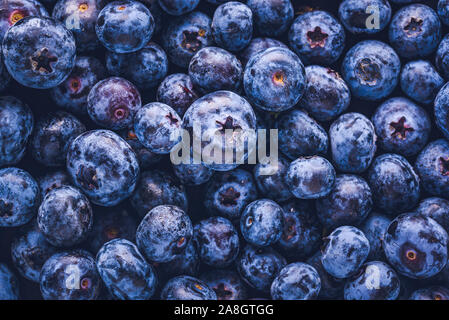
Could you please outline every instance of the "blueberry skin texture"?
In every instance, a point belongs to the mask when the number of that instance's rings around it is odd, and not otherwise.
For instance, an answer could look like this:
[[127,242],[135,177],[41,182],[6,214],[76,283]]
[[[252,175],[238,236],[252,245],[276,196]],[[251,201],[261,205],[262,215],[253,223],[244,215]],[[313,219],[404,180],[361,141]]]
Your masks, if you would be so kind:
[[35,222],[34,221],[19,230],[11,243],[11,255],[15,268],[19,271],[20,275],[33,282],[39,283],[40,272],[43,265],[47,259],[57,252],[56,248],[49,244]]
[[316,201],[317,216],[325,228],[332,230],[339,226],[348,225],[357,226],[368,216],[372,209],[373,205],[372,194],[368,183],[362,178],[355,175],[344,174],[336,177],[334,188],[327,196]]
[[384,252],[382,246],[382,240],[386,231],[388,227],[391,222],[390,218],[380,213],[372,212],[360,227],[366,237],[369,241],[370,245],[370,252],[367,260],[385,260]]
[[128,53],[137,51],[141,49],[148,43],[152,36],[154,31],[155,25],[154,19],[147,7],[138,1],[121,0],[108,3],[100,12],[96,21],[95,30],[98,38],[102,45],[107,49],[116,53]]
[[87,238],[88,234],[92,228],[93,222],[93,215],[90,203],[86,196],[77,189],[71,186],[62,186],[62,187],[52,190],[46,194],[38,210],[37,220],[39,228],[48,242],[54,246],[59,247],[70,247],[80,243]]
[[394,270],[386,263],[379,261],[372,261],[363,265],[358,275],[355,276],[347,281],[344,291],[344,296],[345,300],[396,300],[400,291],[400,281],[398,276]]
[[342,76],[350,88],[352,95],[361,99],[374,101],[382,99],[389,95],[395,88],[398,84],[401,65],[399,58],[395,51],[388,45],[382,42],[375,40],[366,40],[358,43],[347,52],[341,66],[341,70]]
[[193,240],[195,244],[202,262],[209,266],[217,268],[223,268],[232,264],[237,257],[239,250],[239,236],[231,221],[222,217],[213,217],[203,220],[194,226],[194,236]]
[[61,170],[57,169],[59,170],[49,172],[42,176],[37,179],[38,185],[39,185],[40,195],[42,198],[50,191],[65,185],[72,185],[71,178],[65,170]]
[[28,222],[32,219],[39,204],[40,197],[39,194],[39,186],[33,177],[27,172],[19,168],[9,167],[0,170],[0,227],[14,227],[26,224]]
[[419,103],[425,104],[427,105],[432,103],[440,89],[444,84],[444,80],[429,61],[421,60],[408,62],[402,69],[400,77],[400,85],[403,92],[409,97]]
[[30,140],[30,145],[31,153],[34,159],[45,166],[49,167],[60,166],[65,166],[67,151],[70,144],[77,136],[86,131],[86,128],[84,124],[74,116],[66,112],[60,111],[52,114],[49,114],[37,122],[32,136]]
[[375,128],[372,122],[362,114],[353,112],[355,113],[346,113],[333,122],[329,130],[330,144],[333,162],[338,170],[351,173],[361,173],[367,170],[373,160],[377,149],[376,145],[377,137],[375,132]]
[[249,204],[242,213],[240,220],[240,226],[241,232],[245,240],[249,243],[256,246],[268,246],[278,242],[282,235],[284,218],[283,220],[283,209],[274,201],[267,199],[259,199]]
[[151,151],[157,154],[166,154],[171,152],[172,148],[176,146],[180,141],[181,137],[181,119],[177,113],[168,105],[158,102],[153,102],[144,106],[139,110],[137,112],[134,118],[134,131],[140,143]]
[[211,27],[211,19],[205,14],[201,12],[195,11],[186,15],[172,19],[171,19],[162,33],[162,45],[169,57],[170,62],[182,68],[187,68],[191,59],[196,52],[205,47],[213,45],[213,39]]
[[286,182],[290,190],[295,197],[301,199],[317,199],[327,196],[333,189],[336,178],[336,174],[335,170],[329,161],[322,157],[318,156],[311,156],[307,157],[300,157],[291,163],[287,172],[286,178]]
[[66,79],[70,73],[75,63],[76,44],[72,32],[68,30],[58,21],[48,18],[32,16],[22,19],[9,29],[3,39],[2,49],[4,58],[4,62],[8,71],[15,80],[25,86],[38,89],[46,89],[54,87],[58,85]]
[[298,56],[293,52],[288,49],[279,47],[274,47],[258,53],[251,58],[246,65],[243,77],[243,83],[245,92],[250,102],[262,110],[276,112],[284,111],[291,108],[296,105],[304,93],[306,88],[306,78],[304,66]]
[[246,48],[239,53],[240,60],[244,66],[245,66],[250,59],[255,55],[260,52],[264,51],[267,49],[275,47],[281,47],[287,49],[289,48],[282,42],[278,40],[272,38],[262,37],[257,38],[253,38]]
[[437,127],[443,134],[446,139],[449,139],[449,85],[446,83],[441,89],[438,93],[435,99],[434,106],[434,112],[435,120]]
[[195,88],[202,93],[206,93],[221,90],[227,90],[236,92],[240,92],[243,74],[243,68],[239,60],[234,55],[223,49],[218,47],[205,47],[197,52],[192,58],[189,64],[188,73]]
[[328,12],[318,10],[316,11],[308,12],[298,16],[291,26],[288,35],[289,44],[295,52],[305,64],[322,64],[327,65],[336,61],[342,53],[345,45],[345,33],[342,25]]
[[441,39],[441,23],[435,11],[428,6],[423,4],[414,4],[403,7],[396,12],[391,21],[389,28],[389,41],[393,47],[401,57],[410,59],[429,55],[435,51]]
[[6,264],[0,263],[0,285],[2,289],[0,292],[0,300],[19,300],[19,284],[17,278],[7,266]]
[[316,215],[315,209],[312,202],[296,199],[292,199],[282,204],[283,212],[283,229],[281,237],[276,245],[282,253],[288,258],[297,259],[300,257],[308,257],[317,250],[321,242],[322,234],[322,227]]
[[439,0],[437,6],[437,13],[441,22],[445,25],[448,26],[449,24],[449,1],[447,0]]
[[432,219],[417,215],[404,213],[400,215],[390,223],[385,234],[382,244],[386,256],[391,265],[400,273],[410,278],[417,279],[426,279],[436,274],[442,270],[447,261],[447,252],[448,234],[439,224]]
[[98,273],[94,257],[88,252],[84,250],[74,250],[70,251],[57,253],[50,257],[45,263],[42,268],[40,278],[40,286],[42,297],[46,300],[93,300],[97,299],[100,293],[101,283],[101,279]]
[[217,296],[213,289],[212,289],[204,282],[196,278],[189,276],[184,275],[173,278],[167,282],[162,290],[161,295],[161,300],[217,300]]
[[420,194],[420,179],[408,161],[402,156],[395,154],[383,154],[375,159],[368,172],[368,180],[373,196],[374,204],[386,212],[395,216],[400,213],[413,208],[418,202]]
[[150,170],[148,171],[142,172],[136,188],[130,199],[131,205],[140,217],[144,217],[147,213],[155,207],[161,205],[172,205],[180,207],[182,210],[187,211],[188,207],[188,203],[187,194],[183,185],[179,183],[173,175],[157,170]]
[[126,198],[131,195],[136,185],[139,174],[139,168],[136,156],[129,145],[121,138],[116,134],[111,131],[105,130],[93,130],[84,133],[79,136],[71,143],[67,156],[67,169],[73,180],[76,186],[80,188],[89,198],[94,204],[109,207],[117,204]]
[[60,0],[53,6],[52,18],[61,21],[67,29],[71,30],[76,40],[76,50],[79,52],[86,52],[98,49],[100,46],[95,30],[95,26],[98,15],[105,5],[105,0]]
[[247,244],[242,251],[237,261],[237,268],[240,275],[245,282],[251,287],[267,293],[270,292],[270,287],[273,281],[280,271],[287,263],[284,257],[270,247],[257,247]]
[[253,13],[254,25],[258,33],[262,36],[276,37],[284,33],[288,28],[294,17],[294,9],[290,0],[283,0],[279,1],[271,0],[248,0],[246,4],[251,10]]
[[133,123],[133,118],[142,105],[141,97],[137,87],[127,80],[119,77],[111,77],[100,81],[91,89],[87,98],[87,110],[90,117],[94,122],[100,126],[113,130],[118,130],[131,127]]
[[368,257],[370,249],[370,243],[361,230],[351,226],[341,226],[333,231],[329,236],[324,239],[325,245],[322,251],[321,261],[325,270],[333,276],[340,279],[350,277],[356,273]]
[[419,154],[415,164],[416,171],[420,178],[423,189],[433,196],[438,196],[448,198],[449,186],[449,178],[447,166],[449,155],[449,143],[443,139],[439,139],[428,144]]
[[280,151],[290,159],[294,160],[301,156],[310,156],[318,154],[323,154],[327,153],[328,147],[328,137],[327,133],[323,127],[306,113],[297,109],[293,109],[280,115],[275,124],[275,128],[277,128],[279,136],[278,141]]
[[417,290],[412,293],[408,300],[449,300],[449,289],[445,287],[439,286],[431,286],[431,287],[420,289]]
[[445,199],[436,197],[431,197],[425,199],[421,201],[416,209],[416,213],[425,217],[431,218],[441,225],[447,232],[449,229],[449,201]]
[[130,146],[135,153],[137,157],[139,164],[140,170],[144,170],[149,168],[160,161],[163,156],[152,152],[143,146],[139,141],[133,129],[130,129],[121,131],[120,135]]
[[321,261],[322,253],[319,251],[312,256],[306,260],[306,263],[312,266],[318,273],[320,277],[321,289],[318,296],[319,299],[334,299],[343,300],[343,291],[345,283],[345,279],[338,279],[330,275],[324,268]]
[[312,300],[316,298],[320,292],[321,284],[320,277],[317,271],[311,266],[307,264],[299,262],[289,264],[282,269],[274,280],[271,286],[271,297],[275,300]]
[[158,45],[156,43],[150,42],[141,49],[135,52],[119,54],[114,52],[108,51],[106,53],[106,68],[111,75],[118,76],[125,78],[131,82],[139,88],[143,90],[157,87],[164,77],[167,75],[169,62],[167,56],[162,48]]
[[160,279],[170,279],[174,277],[182,275],[186,275],[194,277],[198,276],[199,272],[200,262],[200,258],[196,248],[192,240],[187,245],[186,249],[182,253],[175,255],[174,259],[166,263],[159,263],[155,265]]
[[[256,116],[252,107],[247,100],[233,92],[223,90],[208,94],[193,102],[184,115],[182,124],[182,128],[192,133],[190,139],[192,141],[196,139],[201,142],[201,150],[195,150],[199,148],[193,148],[193,154],[199,157],[201,152],[202,164],[211,169],[219,171],[228,171],[234,169],[240,164],[242,164],[253,151],[255,147],[253,143],[242,143],[245,138],[245,133],[256,128]],[[228,128],[234,130],[231,138],[226,138],[226,143],[223,143]],[[231,163],[225,157],[226,152],[232,152],[233,156]],[[213,150],[222,151],[221,154],[218,152],[210,152]]]
[[218,300],[243,300],[247,299],[247,295],[246,288],[239,274],[234,271],[228,270],[212,270],[203,275],[200,276],[200,279],[206,283],[209,287],[215,291]]
[[445,35],[439,44],[435,57],[435,65],[437,69],[440,73],[446,80],[449,79],[449,35]]
[[193,163],[193,159],[191,156],[190,163],[185,164],[183,163],[176,165],[173,164],[173,172],[176,176],[181,182],[182,184],[190,186],[197,186],[205,183],[209,181],[215,172],[201,164],[197,164]]
[[253,14],[250,8],[246,5],[242,3],[234,1],[230,1],[218,6],[214,13],[211,26],[214,39],[217,45],[227,50],[235,52],[240,51],[246,47],[250,43],[253,32]]
[[145,259],[139,251],[135,244],[125,239],[114,239],[103,245],[96,255],[96,263],[99,274],[110,294],[115,298],[121,300],[147,300],[152,297],[155,291],[157,283],[157,277],[153,268]]
[[[340,5],[338,11],[340,21],[347,30],[353,34],[364,34],[368,35],[377,33],[385,29],[390,21],[392,12],[391,7],[388,1],[380,0],[345,0]],[[370,5],[378,10],[378,20],[379,24],[378,27],[374,25],[374,20],[369,18],[373,12],[373,10],[366,12]]]
[[30,107],[15,97],[9,96],[2,96],[0,99],[0,167],[8,165],[13,165],[19,162],[24,155],[27,143],[34,127],[34,117]]
[[107,72],[101,61],[93,57],[81,56],[77,56],[75,62],[74,68],[68,77],[59,85],[50,89],[50,96],[55,104],[65,110],[75,114],[82,115],[87,114],[87,98],[90,91],[95,84],[101,80],[107,77]]
[[341,114],[348,108],[351,100],[351,94],[348,86],[338,73],[331,69],[316,65],[310,65],[305,68],[307,83],[304,95],[299,102],[298,105],[308,111],[311,116],[319,121],[329,121]]
[[193,228],[192,223],[189,217],[181,208],[171,205],[161,205],[152,209],[143,219],[140,223],[137,229],[136,236],[137,245],[140,250],[150,261],[157,262],[168,262],[172,260],[186,249],[187,245],[193,236]]
[[231,220],[235,220],[240,219],[241,213],[247,205],[258,198],[258,194],[255,182],[253,176],[248,172],[242,169],[237,169],[227,172],[220,172],[215,174],[208,183],[205,188],[204,205],[210,215],[218,215],[223,216]]
[[412,156],[418,153],[427,143],[431,129],[431,121],[425,110],[406,98],[399,97],[389,99],[380,105],[375,112],[372,119],[378,139],[379,147],[388,152],[392,152],[400,154],[404,156]]
[[156,100],[170,106],[182,117],[193,102],[198,99],[200,95],[193,86],[193,84],[190,78],[187,74],[180,73],[176,73],[167,76],[160,84],[157,90],[156,96]]
[[167,13],[174,16],[179,16],[185,14],[194,10],[198,5],[200,1],[201,0],[159,0],[158,2],[161,8]]
[[277,162],[265,164],[261,163],[256,164],[253,170],[254,177],[258,188],[263,195],[267,198],[278,201],[285,201],[289,199],[293,196],[289,189],[285,179],[288,169],[290,162],[284,156],[280,155]]

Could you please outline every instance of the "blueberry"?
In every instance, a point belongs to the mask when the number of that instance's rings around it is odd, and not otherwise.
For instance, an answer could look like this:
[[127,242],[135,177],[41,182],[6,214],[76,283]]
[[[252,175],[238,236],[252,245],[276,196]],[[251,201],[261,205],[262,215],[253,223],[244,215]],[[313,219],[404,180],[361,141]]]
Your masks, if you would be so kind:
[[167,282],[162,290],[161,295],[161,300],[217,300],[217,296],[213,289],[212,289],[204,282],[196,278],[189,276],[184,275],[173,278]]
[[318,272],[311,266],[307,264],[299,262],[289,264],[282,269],[274,280],[271,286],[271,295],[274,300],[311,300],[316,298],[320,292],[321,282]]
[[141,49],[135,52],[122,54],[108,51],[106,54],[106,65],[107,69],[111,75],[123,77],[130,81],[140,89],[148,89],[157,87],[162,80],[167,75],[168,69],[168,59],[163,49],[155,43],[150,42]]
[[423,189],[432,195],[437,196],[448,197],[449,187],[449,144],[446,140],[440,139],[428,144],[419,154],[415,164],[416,170],[420,178]]
[[275,126],[278,130],[278,142],[280,151],[290,159],[294,160],[301,156],[310,156],[318,154],[326,154],[328,147],[328,138],[327,133],[322,126],[318,123],[306,113],[297,109],[293,109],[280,115],[275,122]]
[[150,261],[159,262],[167,262],[174,259],[175,256],[180,254],[186,249],[187,245],[193,236],[193,228],[192,223],[189,217],[181,208],[171,205],[161,205],[151,209],[139,224],[136,234],[136,238],[137,244],[140,250]]
[[144,258],[133,243],[125,239],[114,239],[104,244],[96,255],[96,264],[101,278],[112,296],[117,299],[124,300],[147,300],[154,294],[157,283],[157,277],[152,267]]
[[385,260],[384,256],[384,252],[382,246],[382,242],[385,233],[388,227],[391,222],[391,219],[384,215],[373,211],[363,223],[360,228],[364,233],[370,244],[370,252],[368,258],[370,260]]
[[250,43],[253,32],[253,14],[250,8],[246,5],[242,3],[234,1],[230,1],[221,5],[215,10],[211,26],[215,42],[221,47],[230,51],[239,51],[245,48]]
[[144,217],[150,210],[159,205],[172,205],[180,207],[182,210],[187,211],[188,207],[188,200],[184,185],[180,184],[173,175],[168,173],[157,170],[151,170],[149,171],[142,172],[140,179],[135,190],[130,199],[131,205],[140,217]]
[[192,240],[187,245],[186,249],[181,253],[174,256],[173,260],[165,263],[154,263],[158,272],[161,276],[161,277],[170,279],[176,276],[182,275],[186,275],[194,277],[198,276],[199,273],[200,261],[199,255]]
[[318,219],[317,219],[315,210],[312,202],[296,199],[292,199],[282,204],[283,212],[283,229],[281,237],[278,242],[277,245],[282,253],[289,258],[308,257],[317,250],[321,241],[322,233],[322,227]]
[[449,1],[447,0],[439,0],[437,6],[437,13],[441,22],[445,25],[448,26],[449,24]]
[[409,300],[449,300],[449,289],[445,287],[439,286],[432,286],[427,288],[419,289],[413,292],[410,297]]
[[325,11],[316,10],[298,16],[293,23],[288,34],[289,44],[304,63],[309,64],[317,63],[327,65],[333,63],[339,58],[343,51],[345,43],[345,33],[342,26],[332,15]]
[[447,251],[448,235],[442,227],[432,219],[417,215],[409,214],[405,213],[400,215],[390,223],[385,234],[382,244],[387,258],[391,265],[400,273],[408,277],[416,279],[423,279],[428,278],[436,274],[443,269],[447,261]]
[[141,170],[147,169],[157,163],[161,160],[162,156],[151,151],[144,147],[139,141],[133,129],[129,129],[121,131],[120,135],[130,146],[135,153],[139,162],[139,166]]
[[356,228],[351,226],[341,226],[333,231],[331,234],[324,239],[325,244],[322,250],[321,260],[324,268],[328,273],[337,278],[347,278],[357,273],[357,272],[367,258],[370,250],[370,244],[363,232]]
[[274,244],[281,238],[283,229],[283,221],[284,223],[283,215],[284,213],[282,208],[274,201],[267,199],[259,199],[249,204],[244,210],[240,219],[240,226],[241,232],[245,240],[249,243],[256,246],[268,246]]
[[296,104],[305,92],[306,84],[306,79],[304,66],[296,54],[286,48],[278,47],[274,47],[258,53],[253,56],[248,62],[245,68],[243,79],[244,88],[249,100],[255,105],[263,110],[277,112],[283,111],[291,108]]
[[154,19],[148,8],[138,1],[126,0],[114,1],[106,5],[100,12],[96,21],[95,29],[98,39],[107,49],[116,53],[126,53],[138,51],[144,47],[151,38],[155,27]]
[[389,28],[389,41],[393,47],[401,57],[408,58],[415,58],[429,55],[435,51],[441,39],[441,23],[435,11],[428,6],[423,4],[413,4],[408,6],[403,7],[396,12],[391,21]]
[[205,193],[204,204],[210,215],[220,215],[232,220],[240,219],[241,213],[249,203],[257,199],[257,189],[252,175],[247,171],[240,169],[236,169],[228,172],[216,173],[205,187]]
[[67,156],[67,169],[74,182],[89,198],[94,204],[105,206],[112,206],[120,202],[131,195],[136,185],[139,172],[139,168],[137,159],[134,153],[128,144],[116,134],[107,130],[94,130],[83,133],[79,136],[71,143]]
[[225,270],[215,270],[207,272],[199,278],[206,283],[210,288],[214,290],[217,296],[218,300],[243,300],[247,298],[247,294],[245,285],[240,277],[235,271]]
[[270,247],[255,247],[248,244],[243,249],[237,261],[237,268],[240,275],[247,284],[256,289],[265,292],[269,292],[271,284],[280,271],[287,263],[284,257]]
[[21,160],[24,155],[27,143],[34,126],[34,118],[33,114],[28,106],[20,100],[11,96],[2,96],[0,99],[0,167],[16,164]]
[[375,128],[372,122],[362,114],[353,112],[354,113],[346,113],[333,122],[329,130],[330,143],[333,161],[337,169],[345,172],[356,173],[361,173],[368,169],[373,159],[377,149],[376,144],[377,137],[375,132]]
[[195,186],[203,184],[209,181],[215,172],[200,163],[195,165],[194,161],[193,156],[190,157],[190,162],[186,163],[181,163],[177,165],[173,164],[173,171],[176,176],[181,182],[182,184],[190,186]]
[[100,293],[101,283],[101,279],[98,273],[94,257],[86,251],[82,250],[74,250],[70,251],[57,253],[50,257],[45,263],[42,268],[40,278],[40,286],[42,297],[46,300],[93,300],[97,299]]
[[223,217],[212,217],[205,220],[203,220],[194,226],[194,242],[201,260],[205,264],[217,268],[221,268],[229,266],[237,257],[239,250],[239,239],[238,234],[231,222]]
[[438,92],[444,84],[444,80],[429,61],[423,60],[418,60],[407,63],[402,69],[400,77],[400,85],[403,92],[409,97],[419,103],[427,104],[431,104],[434,100]]
[[441,198],[435,197],[431,197],[425,199],[421,201],[416,209],[416,213],[423,216],[434,219],[438,223],[447,231],[449,230],[449,201]]
[[396,215],[414,207],[418,202],[420,194],[420,179],[408,161],[402,156],[395,154],[384,154],[376,158],[373,163],[368,172],[368,182],[372,191],[375,205],[390,214]]
[[[4,63],[4,59],[3,54],[0,54],[0,91],[2,91],[6,89],[10,83],[11,81],[11,76],[8,71]],[[0,46],[0,52],[2,52],[1,45]]]
[[9,29],[4,37],[2,46],[4,61],[8,71],[15,80],[25,86],[40,89],[46,89],[54,87],[58,85],[68,77],[75,63],[75,53],[76,49],[75,40],[72,33],[68,30],[58,21],[49,18],[33,16],[24,18],[20,20]]
[[203,48],[212,45],[213,41],[211,26],[211,19],[205,14],[201,12],[195,11],[185,15],[171,20],[167,25],[162,34],[162,44],[172,63],[183,68],[187,68],[190,60],[194,54]]
[[86,127],[74,116],[66,112],[59,111],[59,112],[49,114],[37,121],[33,134],[30,140],[30,147],[33,158],[40,163],[49,167],[65,165],[66,158],[69,145],[77,136],[86,131]]
[[26,224],[28,222],[32,219],[39,204],[39,186],[33,177],[27,172],[21,169],[12,167],[0,169],[0,227],[14,227]]
[[343,113],[348,107],[351,100],[351,96],[349,88],[346,83],[337,72],[331,69],[316,65],[312,65],[305,68],[307,84],[304,94],[298,105],[307,110],[311,116],[320,121],[328,121]]
[[344,174],[336,177],[335,184],[329,195],[316,201],[317,216],[325,228],[332,230],[337,227],[345,225],[359,225],[370,213],[373,205],[372,194],[368,183],[362,178],[355,175]]
[[290,162],[284,156],[279,156],[277,163],[269,163],[265,164],[261,163],[256,164],[253,171],[254,177],[258,188],[264,196],[273,200],[280,201],[285,201],[291,198],[292,194],[290,191],[286,182],[286,176],[289,166]]
[[41,198],[42,198],[50,191],[65,185],[71,185],[72,183],[71,178],[65,170],[58,170],[49,172],[42,176],[38,178],[39,189]]
[[449,98],[449,85],[445,84],[438,93],[435,100],[434,105],[434,110],[435,120],[437,128],[441,131],[446,139],[449,139],[449,101],[448,96]]
[[306,263],[312,266],[316,270],[319,275],[321,284],[321,289],[318,298],[325,299],[343,299],[343,291],[345,283],[345,280],[336,278],[329,274],[324,268],[322,264],[321,259],[322,253],[318,250],[313,256],[306,260]]
[[448,56],[449,50],[449,35],[445,35],[439,44],[438,48],[436,52],[435,61],[435,65],[437,69],[440,73],[446,80],[449,79],[449,54]]
[[361,99],[368,100],[379,100],[386,97],[394,90],[398,83],[401,64],[398,56],[394,50],[388,45],[382,42],[375,40],[366,40],[358,43],[347,52],[341,66],[341,72],[344,79],[350,88],[353,95]]
[[386,263],[379,261],[372,261],[363,265],[358,274],[347,281],[344,291],[344,296],[345,300],[394,300],[398,297],[400,290],[400,281],[395,271]]
[[80,243],[86,238],[92,227],[93,223],[93,216],[91,206],[86,196],[77,189],[71,186],[64,186],[52,190],[46,194],[39,208],[37,219],[38,225],[46,240],[53,245],[59,247],[69,247]]
[[128,128],[132,126],[134,116],[141,107],[141,97],[137,88],[129,81],[119,77],[111,77],[100,81],[91,89],[87,98],[87,110],[90,117],[94,122],[103,127],[114,130]]
[[106,0],[59,0],[53,8],[52,17],[57,20],[61,21],[67,29],[71,30],[76,40],[76,51],[81,52],[92,51],[98,49],[100,44],[95,31],[95,24],[98,16],[105,4]]
[[241,63],[234,55],[223,49],[218,47],[205,47],[197,52],[190,61],[188,71],[189,69],[189,76],[195,88],[204,93],[220,90],[240,91],[243,74],[243,69]]
[[8,266],[0,262],[0,285],[2,289],[0,292],[0,300],[19,300],[19,285],[18,281],[16,277],[8,267]]
[[94,57],[78,56],[75,61],[75,65],[71,73],[60,85],[55,87],[50,90],[50,94],[53,101],[56,105],[70,112],[77,114],[87,114],[87,100],[89,92],[95,84],[106,77],[106,70],[101,61]]
[[157,95],[156,97],[157,101],[161,102],[170,106],[182,117],[186,111],[194,101],[198,99],[200,95],[196,91],[190,78],[187,74],[180,73],[176,73],[168,76],[161,82],[157,90]]
[[426,144],[429,138],[431,127],[431,121],[425,110],[411,101],[405,98],[391,98],[380,105],[375,112],[372,119],[377,135],[380,148],[388,152],[392,152],[407,156],[411,156],[417,154]]
[[[379,32],[386,28],[386,27],[390,21],[392,12],[391,7],[388,1],[380,0],[344,0],[340,5],[338,11],[340,20],[346,29],[353,34],[374,34]],[[374,14],[378,14],[374,17],[372,15]]]
[[249,60],[255,55],[260,52],[264,51],[267,49],[275,47],[281,47],[287,49],[288,47],[282,42],[278,40],[271,38],[261,37],[259,38],[253,38],[246,48],[240,52],[240,59],[243,65],[246,65]]
[[335,170],[329,161],[322,157],[318,156],[309,156],[307,157],[300,157],[291,163],[286,175],[286,182],[290,190],[295,197],[301,199],[315,199],[327,196],[332,190],[335,182],[336,176]]
[[253,13],[255,27],[260,35],[274,37],[279,36],[287,30],[294,17],[294,10],[290,0],[248,0],[246,4],[250,8]]

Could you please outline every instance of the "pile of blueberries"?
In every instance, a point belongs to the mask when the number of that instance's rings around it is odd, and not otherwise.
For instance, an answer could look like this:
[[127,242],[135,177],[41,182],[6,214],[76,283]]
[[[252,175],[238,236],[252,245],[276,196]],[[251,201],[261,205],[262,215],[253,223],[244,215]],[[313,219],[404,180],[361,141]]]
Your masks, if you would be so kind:
[[[215,300],[250,299],[449,300],[449,83],[449,1],[377,0],[246,0],[241,2],[221,0],[5,0],[0,3],[0,187],[0,299],[144,299]],[[275,144],[277,161],[239,164],[237,155],[229,162],[195,161],[195,146],[188,144],[190,162],[174,162],[182,131],[197,139],[195,125],[214,134],[199,142],[203,151],[209,148],[219,155],[229,150],[246,160],[263,145],[237,147],[244,130],[266,129],[277,134]],[[230,149],[219,144],[221,140],[232,141]]]

